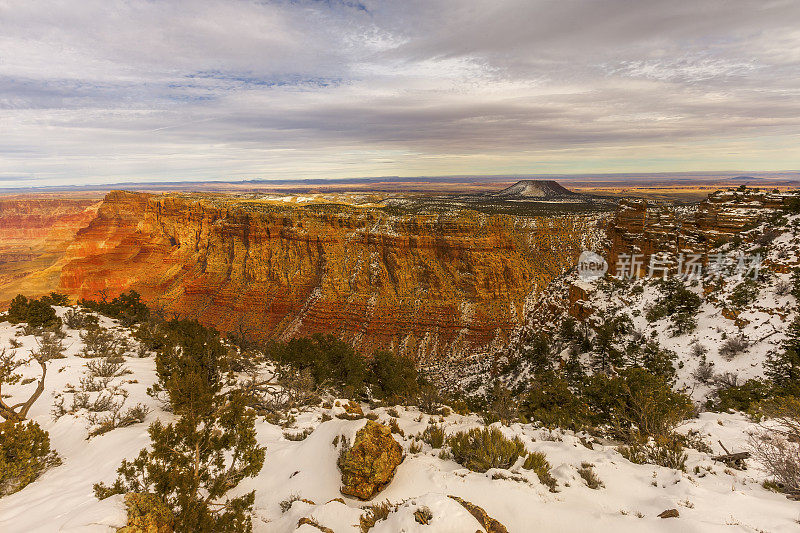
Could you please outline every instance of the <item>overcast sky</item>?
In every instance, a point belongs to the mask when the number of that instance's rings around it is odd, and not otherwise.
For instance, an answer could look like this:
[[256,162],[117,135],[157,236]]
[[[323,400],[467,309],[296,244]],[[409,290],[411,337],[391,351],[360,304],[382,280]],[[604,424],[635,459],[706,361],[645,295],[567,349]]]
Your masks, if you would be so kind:
[[0,187],[125,181],[437,175],[460,174],[647,172],[715,170],[791,170],[800,169],[800,2],[791,0],[658,0],[556,0],[238,1],[0,0]]

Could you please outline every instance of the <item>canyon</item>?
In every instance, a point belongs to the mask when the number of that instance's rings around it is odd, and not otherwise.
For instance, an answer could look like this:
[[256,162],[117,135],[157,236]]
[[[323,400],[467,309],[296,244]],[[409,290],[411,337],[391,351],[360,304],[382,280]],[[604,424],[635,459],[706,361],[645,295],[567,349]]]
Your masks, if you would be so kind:
[[624,199],[620,201],[616,213],[608,223],[606,255],[612,274],[624,255],[630,256],[636,254],[644,267],[638,275],[645,275],[651,256],[658,253],[662,257],[675,260],[679,254],[692,254],[700,256],[704,264],[708,262],[708,254],[711,249],[733,239],[744,231],[763,221],[785,205],[794,197],[793,193],[742,187],[741,188],[716,191],[697,205],[677,207],[669,203],[651,202],[641,199]]
[[[348,341],[365,353],[385,348],[421,359],[456,357],[502,346],[524,319],[527,302],[573,264],[583,248],[596,246],[599,239],[598,215],[574,213],[543,216],[522,216],[481,213],[471,210],[443,213],[391,214],[383,209],[342,204],[280,205],[244,195],[155,194],[114,191],[93,207],[73,205],[74,217],[82,217],[58,256],[53,258],[44,277],[34,260],[27,263],[32,269],[5,290],[5,300],[20,292],[33,296],[55,290],[74,298],[109,298],[130,289],[138,291],[146,303],[165,317],[195,318],[222,331],[263,339],[283,339],[328,332]],[[32,230],[17,223],[15,240]],[[40,209],[34,204],[26,208],[31,214]]]
[[[622,199],[612,217],[606,212],[531,213],[527,216],[462,209],[403,213],[372,203],[365,206],[337,202],[305,203],[266,200],[261,196],[245,194],[110,192],[101,200],[90,198],[17,197],[0,200],[0,305],[19,293],[35,296],[58,290],[76,300],[110,298],[133,288],[151,308],[165,317],[194,318],[221,331],[263,340],[333,333],[366,353],[384,348],[428,361],[496,351],[506,345],[532,313],[541,313],[540,296],[545,287],[572,267],[583,249],[601,250],[612,271],[623,254],[640,254],[645,267],[653,253],[706,253],[710,247],[741,232],[786,203],[788,194],[745,189],[715,192],[695,206],[676,206],[639,199]],[[579,286],[571,287],[566,304],[579,317],[584,294]]]
[[58,197],[50,195],[16,195],[0,197],[0,306],[19,293],[40,295],[58,289],[66,250],[75,237],[78,230],[88,225],[95,217],[100,204],[100,198],[85,197],[81,198]]

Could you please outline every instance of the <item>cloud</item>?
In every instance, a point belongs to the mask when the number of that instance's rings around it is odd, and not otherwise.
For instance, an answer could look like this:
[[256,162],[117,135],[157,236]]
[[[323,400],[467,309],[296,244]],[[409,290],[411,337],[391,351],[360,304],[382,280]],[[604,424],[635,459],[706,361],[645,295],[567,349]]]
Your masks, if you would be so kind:
[[0,0],[0,176],[31,176],[42,184],[150,179],[226,179],[235,178],[528,172],[642,171],[750,168],[757,170],[800,168],[800,152],[790,149],[800,132],[800,4],[790,1],[699,0],[691,3],[623,0],[462,2],[457,0],[358,1],[88,0],[81,2]]

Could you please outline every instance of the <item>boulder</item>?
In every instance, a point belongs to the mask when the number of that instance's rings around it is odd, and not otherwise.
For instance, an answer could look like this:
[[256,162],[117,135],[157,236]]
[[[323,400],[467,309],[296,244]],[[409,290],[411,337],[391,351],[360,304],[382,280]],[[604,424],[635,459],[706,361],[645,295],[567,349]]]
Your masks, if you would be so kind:
[[343,449],[338,461],[338,466],[342,475],[342,494],[358,498],[362,500],[369,500],[382,490],[392,479],[397,467],[403,460],[403,450],[399,443],[393,438],[389,427],[369,419],[365,426],[357,432],[355,439],[351,447]]
[[126,526],[117,530],[118,533],[173,533],[175,519],[171,509],[155,494],[127,493],[124,498],[127,509],[128,521]]
[[658,517],[663,519],[668,518],[674,518],[679,517],[679,512],[678,510],[673,508],[674,509],[669,509],[664,511],[658,515]]

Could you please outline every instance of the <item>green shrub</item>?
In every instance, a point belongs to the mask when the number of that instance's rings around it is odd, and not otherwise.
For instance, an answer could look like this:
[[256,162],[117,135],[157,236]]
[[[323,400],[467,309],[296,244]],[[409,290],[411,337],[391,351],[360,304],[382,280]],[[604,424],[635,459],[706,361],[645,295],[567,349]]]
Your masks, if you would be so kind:
[[771,389],[769,385],[763,381],[756,379],[750,379],[742,385],[737,385],[718,389],[716,393],[717,401],[709,401],[709,406],[716,411],[726,411],[730,410],[741,411],[747,411],[756,403],[768,398],[771,396]]
[[659,283],[661,295],[654,305],[647,310],[646,319],[651,322],[667,317],[671,318],[671,330],[674,336],[689,333],[697,327],[694,318],[701,305],[702,301],[700,297],[686,287],[679,278],[669,278]]
[[60,463],[58,455],[50,449],[49,435],[36,422],[8,421],[0,424],[0,496],[11,494],[21,489],[33,481],[46,469]]
[[444,430],[441,426],[434,424],[429,424],[420,436],[421,440],[425,442],[435,449],[442,448],[445,442],[445,434]]
[[783,209],[791,213],[800,213],[800,197],[794,196],[785,200],[783,205]]
[[581,467],[577,471],[579,475],[583,478],[589,488],[595,490],[604,487],[604,483],[598,478],[594,470],[594,466],[590,463],[582,462]]
[[641,351],[641,366],[653,374],[662,377],[671,382],[675,379],[676,373],[674,362],[677,358],[677,354],[671,350],[661,348],[656,341],[651,340],[646,343]]
[[552,373],[548,373],[539,377],[531,386],[521,405],[521,412],[527,419],[538,421],[549,427],[560,427],[578,430],[589,424],[590,415],[588,407],[581,397],[573,392],[566,380]]
[[58,318],[54,309],[44,298],[40,300],[29,300],[24,296],[20,294],[15,297],[10,304],[6,319],[13,324],[26,323],[33,328],[44,328],[57,327],[61,325],[61,320]]
[[416,395],[418,390],[417,373],[414,360],[408,357],[396,355],[388,351],[376,351],[369,366],[369,381],[372,386],[372,391],[375,397],[393,403],[406,403]]
[[168,394],[172,409],[178,418],[166,426],[158,420],[149,426],[150,448],[141,450],[136,459],[123,461],[118,470],[119,478],[110,487],[102,483],[95,484],[95,495],[101,499],[126,492],[154,493],[174,512],[176,531],[191,531],[195,533],[241,533],[252,531],[251,513],[255,495],[254,491],[229,498],[227,493],[246,478],[256,476],[263,465],[266,450],[258,445],[255,427],[255,414],[247,405],[247,397],[238,391],[223,391],[220,365],[225,349],[216,332],[193,321],[175,321],[165,324],[164,344],[157,355],[156,364],[160,390]]
[[623,361],[623,353],[619,346],[619,342],[621,337],[631,332],[633,328],[633,324],[630,316],[626,312],[621,314],[604,317],[601,323],[594,328],[594,335],[593,342],[595,354],[592,361],[592,366],[596,372],[607,372],[614,368],[622,365]]
[[636,464],[653,464],[678,470],[685,471],[685,466],[687,458],[679,439],[671,436],[659,437],[646,443],[636,443],[626,446],[621,446],[617,449],[623,457]]
[[49,305],[65,306],[69,305],[69,299],[67,295],[60,293],[55,292],[51,292],[50,294],[41,298],[42,302],[43,302]]
[[550,492],[557,492],[556,488],[557,484],[556,480],[550,473],[551,466],[542,452],[530,452],[526,458],[522,466],[523,469],[535,471],[541,483],[549,488]]
[[[522,357],[529,362],[532,371],[537,375],[552,369],[551,356],[552,349],[550,345],[549,337],[544,334],[540,333],[535,335],[531,341],[525,347],[522,352]],[[569,333],[570,326],[564,326],[566,330],[565,333]]]
[[789,395],[800,396],[800,315],[792,321],[787,329],[786,338],[782,344],[782,350],[769,354],[765,366],[765,373],[772,383],[778,395]]
[[640,435],[646,437],[670,434],[676,425],[693,413],[693,405],[690,398],[682,393],[673,391],[668,380],[641,368],[631,368],[623,371],[617,376],[594,375],[588,381],[584,393],[596,423],[609,425],[622,437],[629,435]]
[[526,454],[525,446],[516,436],[513,440],[505,437],[501,431],[496,428],[476,428],[466,432],[459,432],[447,438],[447,443],[451,449],[453,460],[472,471],[485,472],[492,468],[509,468],[522,456]]
[[87,358],[106,358],[119,357],[123,355],[125,351],[122,337],[103,327],[98,325],[80,332],[80,337],[84,345],[81,351],[81,356]]
[[101,301],[100,302],[82,299],[78,302],[81,306],[101,313],[112,318],[118,319],[124,326],[129,326],[147,321],[150,316],[150,312],[146,305],[142,302],[139,293],[131,289],[128,293],[124,293],[114,298],[111,302]]
[[746,279],[735,286],[731,292],[728,299],[732,306],[737,309],[741,309],[754,301],[757,297],[759,292],[759,288],[755,280],[751,279]]
[[316,334],[309,338],[296,338],[284,343],[274,342],[269,345],[267,351],[274,359],[291,365],[298,370],[308,369],[318,386],[334,386],[345,392],[345,396],[351,397],[363,391],[368,371],[367,360],[349,344],[331,335]]

